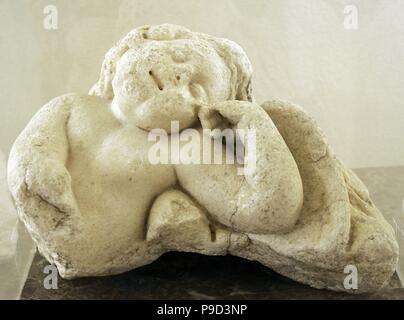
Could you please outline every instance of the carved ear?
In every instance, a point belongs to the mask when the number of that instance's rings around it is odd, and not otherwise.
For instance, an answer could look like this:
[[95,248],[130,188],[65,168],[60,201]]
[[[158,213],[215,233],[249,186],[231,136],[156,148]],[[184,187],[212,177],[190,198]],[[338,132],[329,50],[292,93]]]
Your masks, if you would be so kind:
[[253,94],[252,89],[252,83],[251,78],[247,86],[246,90],[247,96],[247,100],[251,102],[254,102]]
[[252,85],[251,81],[252,73],[252,66],[244,50],[236,43],[230,40],[212,37],[207,39],[217,48],[218,52],[224,59],[231,72],[231,80],[234,87],[233,98],[229,100],[235,99],[236,100],[253,102]]
[[251,78],[250,78],[246,86],[240,85],[240,88],[238,88],[238,94],[236,98],[238,100],[253,102],[255,102],[252,100],[254,100],[252,92],[252,85]]

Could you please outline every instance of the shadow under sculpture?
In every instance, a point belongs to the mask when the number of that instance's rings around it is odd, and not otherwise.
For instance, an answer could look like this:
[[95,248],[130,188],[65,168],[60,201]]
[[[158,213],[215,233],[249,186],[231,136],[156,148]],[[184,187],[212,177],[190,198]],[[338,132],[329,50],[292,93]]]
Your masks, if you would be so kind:
[[[9,185],[21,218],[46,260],[57,265],[61,277],[68,278],[117,274],[152,262],[165,252],[174,250],[212,255],[233,255],[257,261],[283,275],[314,287],[344,291],[345,267],[353,264],[358,270],[358,292],[376,290],[386,285],[395,270],[398,258],[398,247],[393,230],[372,202],[366,188],[356,175],[336,158],[318,126],[302,108],[288,102],[270,101],[259,105],[254,101],[251,83],[252,67],[243,50],[234,42],[191,31],[179,26],[165,24],[154,26],[143,26],[133,30],[106,54],[99,79],[88,95],[70,94],[53,99],[38,112],[17,139],[10,154],[8,174]],[[148,132],[159,127],[170,133],[172,121],[179,121],[179,130],[193,127],[203,136],[202,129],[223,128],[255,129],[256,169],[251,175],[237,175],[238,164],[151,164],[147,156],[153,143],[148,138]]]

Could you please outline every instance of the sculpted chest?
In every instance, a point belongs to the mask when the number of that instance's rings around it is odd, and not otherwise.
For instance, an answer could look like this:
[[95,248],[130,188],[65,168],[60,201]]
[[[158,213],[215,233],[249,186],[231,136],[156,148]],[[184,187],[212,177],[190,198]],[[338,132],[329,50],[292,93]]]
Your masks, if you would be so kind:
[[92,110],[88,108],[80,108],[73,111],[69,119],[68,128],[68,137],[70,145],[69,159],[68,163],[73,172],[80,172],[87,178],[91,177],[91,173],[96,177],[107,182],[122,184],[133,184],[137,182],[143,186],[149,183],[154,184],[174,182],[174,168],[169,165],[153,165],[148,160],[148,152],[154,141],[148,141],[148,132],[142,130],[135,127],[123,126],[117,122],[107,108],[98,108]]

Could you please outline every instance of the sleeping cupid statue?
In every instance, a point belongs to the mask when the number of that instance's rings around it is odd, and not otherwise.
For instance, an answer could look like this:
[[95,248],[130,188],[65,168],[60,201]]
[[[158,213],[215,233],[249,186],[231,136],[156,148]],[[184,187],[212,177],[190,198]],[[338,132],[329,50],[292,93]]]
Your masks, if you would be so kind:
[[[10,155],[8,171],[9,186],[16,203],[19,214],[39,249],[49,262],[55,263],[62,277],[67,278],[116,274],[150,263],[167,251],[195,252],[210,255],[234,255],[258,261],[281,274],[314,287],[344,290],[344,266],[355,265],[359,274],[358,293],[385,287],[395,270],[398,258],[398,247],[393,230],[369,198],[368,190],[354,173],[337,160],[314,120],[300,106],[280,101],[272,101],[257,105],[252,94],[252,67],[244,51],[234,42],[191,31],[179,26],[164,24],[155,26],[143,26],[133,30],[106,54],[99,79],[88,95],[68,94],[54,99],[40,109],[15,142]],[[208,158],[229,152],[229,146],[222,143],[222,136],[209,135],[208,140],[220,140],[220,148],[203,147],[207,131],[217,129],[254,131],[254,147],[246,147],[254,156],[254,169],[248,174],[239,174],[240,163],[153,163],[150,159],[150,150],[156,142],[150,139],[150,133],[161,130],[172,136],[191,128],[200,136],[200,153]],[[179,142],[179,152],[187,145]],[[168,139],[167,150],[173,147]],[[248,146],[248,137],[242,144]]]

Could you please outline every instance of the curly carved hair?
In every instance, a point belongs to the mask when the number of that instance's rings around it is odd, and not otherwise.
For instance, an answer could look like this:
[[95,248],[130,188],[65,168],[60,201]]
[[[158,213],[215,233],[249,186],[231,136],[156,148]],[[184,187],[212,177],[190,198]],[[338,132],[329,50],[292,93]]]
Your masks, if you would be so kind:
[[145,25],[137,28],[131,31],[113,47],[107,53],[103,62],[99,79],[95,85],[90,89],[90,94],[99,96],[108,100],[112,100],[114,96],[112,85],[112,81],[115,75],[116,66],[118,61],[129,49],[140,46],[143,43],[153,40],[196,39],[206,41],[218,52],[231,72],[232,92],[231,96],[229,100],[253,101],[251,80],[252,72],[252,66],[247,56],[241,47],[234,42],[226,39],[213,37],[209,35],[201,33],[193,32],[183,27],[170,24],[163,24],[153,26]]

